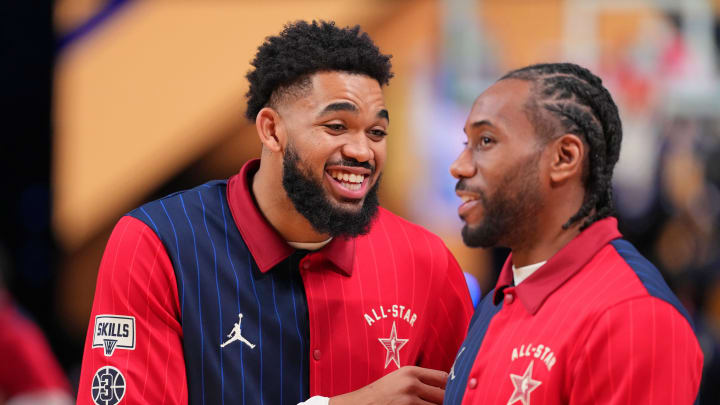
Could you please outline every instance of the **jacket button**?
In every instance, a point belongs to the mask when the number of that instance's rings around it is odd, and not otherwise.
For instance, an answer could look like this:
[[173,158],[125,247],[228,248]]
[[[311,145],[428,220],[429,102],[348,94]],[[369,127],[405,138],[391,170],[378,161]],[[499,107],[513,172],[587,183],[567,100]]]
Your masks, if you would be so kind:
[[313,358],[317,361],[319,361],[321,358],[322,354],[320,350],[319,349],[315,349],[313,353]]
[[504,299],[504,300],[505,305],[510,305],[513,303],[514,299],[514,295],[510,294],[505,294]]
[[303,262],[303,266],[302,264],[303,269],[307,270],[311,267],[311,263],[310,261],[307,261]]
[[477,386],[477,379],[475,378],[471,378],[468,383],[468,388],[471,389],[475,389]]

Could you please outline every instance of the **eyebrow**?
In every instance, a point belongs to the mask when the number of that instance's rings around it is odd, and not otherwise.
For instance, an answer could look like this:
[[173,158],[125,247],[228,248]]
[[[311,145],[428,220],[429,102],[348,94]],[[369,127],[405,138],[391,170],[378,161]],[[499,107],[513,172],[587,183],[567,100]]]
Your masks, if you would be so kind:
[[[327,105],[317,116],[322,116],[330,112],[341,111],[357,112],[358,108],[354,104],[347,102],[338,102]],[[386,119],[389,123],[389,112],[385,109],[383,109],[378,112],[377,117]]]
[[[484,126],[495,127],[489,120],[484,119],[482,120],[471,123],[469,127],[472,129]],[[467,132],[464,127],[463,131],[467,133]]]
[[383,109],[378,112],[377,117],[386,119],[389,123],[389,114],[387,110],[385,109]]
[[335,102],[337,103],[332,103],[326,106],[318,115],[319,116],[325,115],[330,112],[339,111],[344,111],[357,112],[358,108],[354,104],[347,102]]

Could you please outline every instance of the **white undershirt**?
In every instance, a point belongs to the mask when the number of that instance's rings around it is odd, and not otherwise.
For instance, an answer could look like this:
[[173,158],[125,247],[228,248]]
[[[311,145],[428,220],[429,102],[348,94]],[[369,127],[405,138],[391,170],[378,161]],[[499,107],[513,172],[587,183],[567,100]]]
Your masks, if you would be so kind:
[[318,242],[296,242],[286,241],[289,245],[296,249],[308,250],[311,251],[319,250],[331,241],[332,237],[324,241]]
[[548,261],[543,261],[541,262],[517,268],[513,264],[512,268],[514,281],[514,285],[517,286],[523,281],[546,263]]

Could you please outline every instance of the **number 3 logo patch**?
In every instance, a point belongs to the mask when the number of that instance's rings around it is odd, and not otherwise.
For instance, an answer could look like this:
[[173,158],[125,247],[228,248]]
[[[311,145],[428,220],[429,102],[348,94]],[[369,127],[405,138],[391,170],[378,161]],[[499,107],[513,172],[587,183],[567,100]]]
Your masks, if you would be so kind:
[[110,366],[106,366],[97,370],[94,376],[91,389],[91,393],[93,400],[96,405],[113,405],[117,404],[123,399],[126,388],[126,382],[124,376],[117,368]]

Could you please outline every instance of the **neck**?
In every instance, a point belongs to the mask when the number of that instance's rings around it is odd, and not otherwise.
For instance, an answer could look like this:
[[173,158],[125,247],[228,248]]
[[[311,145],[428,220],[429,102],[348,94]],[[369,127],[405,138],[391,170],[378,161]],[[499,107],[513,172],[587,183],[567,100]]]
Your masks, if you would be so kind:
[[536,223],[533,232],[529,232],[523,239],[511,246],[513,266],[520,267],[538,263],[549,259],[579,234],[583,219],[575,223],[565,230],[562,226],[575,214],[580,207],[584,198],[584,194],[562,192],[557,195],[563,198],[549,199],[543,204],[545,208],[535,217]]
[[260,167],[252,179],[252,192],[258,208],[271,225],[286,241],[301,242],[320,242],[328,239],[329,235],[316,232],[308,220],[298,212],[285,192],[281,182],[282,176],[282,164],[273,164],[262,158]]
[[511,247],[512,251],[512,263],[517,267],[521,267],[541,262],[546,261],[566,245],[580,233],[580,223],[575,224],[566,230],[562,228],[563,221],[550,228],[537,231],[537,236],[533,242],[518,244],[517,246]]

